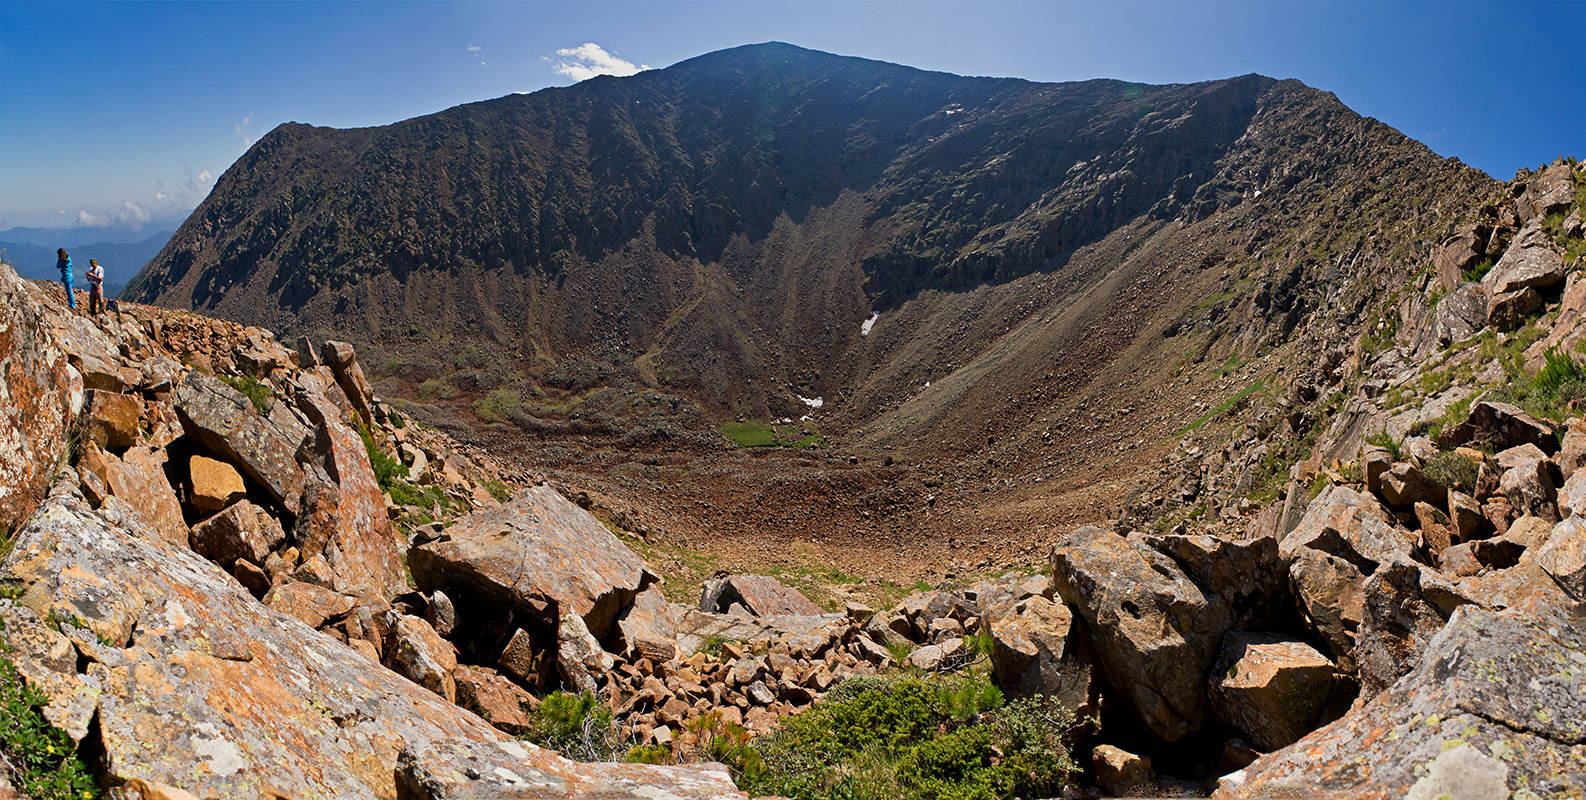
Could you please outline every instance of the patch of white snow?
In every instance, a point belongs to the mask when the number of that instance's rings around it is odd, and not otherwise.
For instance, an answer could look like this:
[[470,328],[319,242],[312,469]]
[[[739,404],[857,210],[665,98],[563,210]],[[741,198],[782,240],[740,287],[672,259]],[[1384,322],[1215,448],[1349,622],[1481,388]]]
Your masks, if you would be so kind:
[[861,324],[861,336],[867,337],[871,332],[875,324],[879,318],[879,312],[877,311]]

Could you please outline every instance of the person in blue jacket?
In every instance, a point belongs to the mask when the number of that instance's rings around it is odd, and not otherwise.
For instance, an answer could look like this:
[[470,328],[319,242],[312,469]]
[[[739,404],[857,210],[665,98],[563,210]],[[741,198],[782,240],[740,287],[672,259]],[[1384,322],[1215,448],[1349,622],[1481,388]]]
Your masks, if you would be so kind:
[[63,247],[57,250],[57,265],[66,294],[67,307],[75,310],[75,300],[73,288],[72,264],[69,256]]

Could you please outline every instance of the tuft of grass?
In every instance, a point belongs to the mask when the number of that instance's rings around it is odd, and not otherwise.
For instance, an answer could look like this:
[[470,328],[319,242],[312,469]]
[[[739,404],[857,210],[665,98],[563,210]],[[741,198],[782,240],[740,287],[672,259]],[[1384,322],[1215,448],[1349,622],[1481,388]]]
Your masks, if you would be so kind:
[[531,714],[529,731],[521,737],[539,746],[554,750],[577,761],[613,761],[625,758],[629,750],[619,739],[611,710],[591,692],[575,694],[557,690],[545,697],[539,708]]
[[1569,354],[1550,348],[1545,353],[1543,366],[1526,381],[1521,373],[1511,373],[1511,380],[1490,393],[1489,398],[1519,405],[1531,414],[1561,423],[1575,406],[1586,401],[1586,364]]
[[1483,279],[1485,275],[1489,273],[1495,262],[1493,256],[1488,256],[1480,261],[1463,270],[1463,277],[1466,282],[1478,282]]
[[1365,443],[1384,449],[1394,461],[1402,460],[1404,454],[1402,442],[1384,432],[1365,437]]
[[1264,379],[1258,378],[1237,393],[1180,430],[1176,435],[1180,436],[1198,429],[1214,418],[1226,412],[1237,404],[1263,388],[1265,383]]

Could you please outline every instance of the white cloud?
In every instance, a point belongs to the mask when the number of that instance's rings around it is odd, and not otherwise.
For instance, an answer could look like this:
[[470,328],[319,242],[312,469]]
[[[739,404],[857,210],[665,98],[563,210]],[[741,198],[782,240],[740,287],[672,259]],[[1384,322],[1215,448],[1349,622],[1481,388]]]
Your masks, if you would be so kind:
[[249,112],[240,122],[234,125],[234,132],[242,141],[244,150],[251,146],[257,139],[251,133],[251,124],[254,114],[253,112]]
[[614,55],[597,44],[590,42],[575,47],[558,49],[555,54],[560,61],[546,56],[543,60],[551,64],[551,69],[557,74],[580,81],[600,75],[629,76],[651,68],[647,65],[637,64]]
[[99,228],[121,225],[136,229],[152,220],[152,214],[135,201],[126,199],[116,209],[102,213],[94,213],[81,208],[77,213],[77,224],[84,227]]
[[196,181],[201,184],[205,184],[209,183],[214,179],[212,174],[209,170],[205,169],[200,171],[196,177]]
[[466,46],[466,50],[477,60],[481,67],[488,67],[483,51],[483,47],[478,45],[470,44]]
[[165,201],[171,198],[170,196],[163,192],[155,192],[155,199],[158,201]]

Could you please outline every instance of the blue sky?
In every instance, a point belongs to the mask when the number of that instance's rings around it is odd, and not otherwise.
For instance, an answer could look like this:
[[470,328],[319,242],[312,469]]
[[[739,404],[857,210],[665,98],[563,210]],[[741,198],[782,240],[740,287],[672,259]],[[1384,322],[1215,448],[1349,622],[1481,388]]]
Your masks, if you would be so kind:
[[69,2],[0,1],[0,228],[177,220],[203,197],[215,178],[259,136],[284,120],[345,127],[386,123],[478,99],[571,83],[590,69],[662,66],[714,49],[769,40],[964,74],[1014,76],[1052,81],[1105,77],[1151,82],[1187,82],[1253,72],[1300,79],[1430,145],[1501,178],[1564,154],[1586,155],[1586,2],[1024,2],[915,0],[626,2]]

